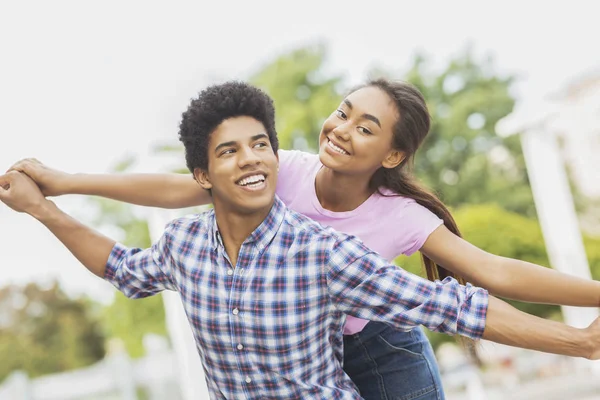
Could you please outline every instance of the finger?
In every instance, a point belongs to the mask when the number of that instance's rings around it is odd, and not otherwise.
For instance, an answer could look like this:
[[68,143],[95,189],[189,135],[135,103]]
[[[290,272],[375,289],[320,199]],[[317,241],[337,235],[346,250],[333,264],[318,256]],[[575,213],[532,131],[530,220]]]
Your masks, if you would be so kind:
[[27,160],[21,160],[11,167],[7,172],[15,171],[24,173],[30,176],[31,176],[33,166],[31,161]]
[[9,171],[17,170],[18,166],[23,162],[23,159],[16,162],[8,169],[7,169],[6,173],[11,172]]
[[19,161],[11,166],[6,172],[15,171],[19,171],[21,167],[22,161]]
[[7,172],[12,171],[22,171],[25,167],[27,165],[31,163],[33,161],[29,161],[32,160],[28,158],[24,158],[14,163],[7,171]]

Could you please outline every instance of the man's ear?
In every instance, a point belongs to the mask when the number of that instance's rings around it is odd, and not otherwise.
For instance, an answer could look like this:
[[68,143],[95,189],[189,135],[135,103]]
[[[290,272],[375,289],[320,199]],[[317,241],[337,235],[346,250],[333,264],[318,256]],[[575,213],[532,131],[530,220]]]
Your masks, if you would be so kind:
[[405,158],[404,153],[397,150],[391,150],[382,162],[382,166],[385,168],[394,168],[400,164]]
[[207,171],[204,170],[199,168],[195,168],[193,174],[195,179],[203,189],[208,190],[212,189],[212,185],[210,181],[208,176]]

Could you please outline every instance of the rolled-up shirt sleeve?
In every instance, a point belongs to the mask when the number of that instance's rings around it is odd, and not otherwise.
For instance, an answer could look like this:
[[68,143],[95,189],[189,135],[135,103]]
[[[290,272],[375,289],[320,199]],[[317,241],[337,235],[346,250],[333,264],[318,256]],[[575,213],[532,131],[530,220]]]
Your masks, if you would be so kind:
[[141,298],[150,296],[164,290],[176,290],[173,275],[175,261],[172,254],[173,236],[171,231],[172,225],[167,227],[160,239],[148,249],[130,248],[118,243],[113,248],[107,261],[104,278],[127,296],[131,298]]
[[328,273],[328,284],[330,295],[340,310],[349,315],[368,320],[384,322],[402,330],[409,330],[420,324],[431,330],[452,335],[456,334],[474,339],[480,339],[484,332],[488,302],[488,291],[469,284],[462,286],[453,278],[432,282],[409,273],[397,266],[391,264],[377,254],[369,251],[352,237],[337,242],[330,256],[331,268]]

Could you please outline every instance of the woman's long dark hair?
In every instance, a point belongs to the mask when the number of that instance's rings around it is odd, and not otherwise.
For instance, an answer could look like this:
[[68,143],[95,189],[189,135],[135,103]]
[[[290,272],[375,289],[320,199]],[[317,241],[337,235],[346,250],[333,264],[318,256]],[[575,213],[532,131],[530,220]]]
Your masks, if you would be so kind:
[[[385,92],[394,102],[399,113],[399,118],[393,128],[392,147],[396,150],[401,151],[405,157],[401,163],[394,168],[380,168],[372,177],[370,183],[371,189],[383,195],[380,188],[386,188],[401,196],[413,199],[419,204],[428,209],[442,220],[447,229],[461,238],[459,229],[449,210],[437,196],[417,182],[412,173],[415,153],[423,142],[430,130],[431,120],[424,97],[418,89],[409,83],[384,79],[377,79],[368,82],[360,87],[376,87]],[[437,264],[421,252],[422,262],[429,280],[443,279],[447,277],[452,277],[462,284],[466,283],[465,279]],[[481,365],[481,360],[477,353],[477,349],[474,341],[463,337],[457,337],[459,341],[476,364]]]
[[[418,183],[412,174],[414,155],[429,132],[431,121],[424,97],[418,89],[409,83],[384,79],[376,79],[368,82],[360,87],[376,87],[385,92],[394,102],[399,113],[399,118],[393,128],[392,147],[403,153],[405,157],[401,163],[395,168],[380,168],[371,179],[370,183],[371,189],[379,191],[382,187],[390,190],[402,196],[413,199],[442,219],[446,227],[457,236],[461,236],[459,229],[449,210],[438,197]],[[448,276],[453,277],[463,284],[466,283],[464,279],[436,264],[426,256],[422,254],[422,259],[427,276],[429,280],[443,279]]]

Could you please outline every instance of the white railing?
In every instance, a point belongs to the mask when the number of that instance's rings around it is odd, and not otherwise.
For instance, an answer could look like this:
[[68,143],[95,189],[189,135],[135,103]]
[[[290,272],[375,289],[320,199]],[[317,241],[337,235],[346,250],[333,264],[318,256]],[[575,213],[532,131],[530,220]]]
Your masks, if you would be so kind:
[[143,390],[149,400],[173,399],[177,400],[182,398],[179,388],[178,376],[179,372],[174,353],[169,349],[165,339],[154,335],[149,335],[144,340],[147,352],[144,358],[133,360],[125,352],[121,346],[112,349],[106,358],[91,366],[72,371],[30,379],[25,373],[18,371],[9,376],[0,387],[0,400],[86,400],[90,399],[117,400],[138,400],[138,390]]

